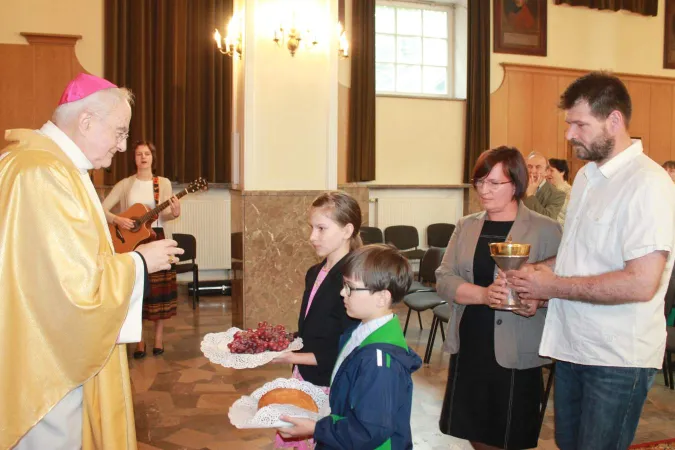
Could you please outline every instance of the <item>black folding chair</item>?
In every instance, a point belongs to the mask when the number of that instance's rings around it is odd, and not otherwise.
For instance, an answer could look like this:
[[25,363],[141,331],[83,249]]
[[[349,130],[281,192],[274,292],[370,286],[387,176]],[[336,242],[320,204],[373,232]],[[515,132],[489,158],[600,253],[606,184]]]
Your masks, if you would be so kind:
[[179,262],[173,266],[177,274],[192,272],[193,276],[192,289],[193,287],[192,304],[194,310],[199,302],[199,290],[198,265],[196,262],[196,240],[194,236],[189,234],[173,233],[172,238],[178,243],[178,247],[183,249],[184,253],[179,255]]

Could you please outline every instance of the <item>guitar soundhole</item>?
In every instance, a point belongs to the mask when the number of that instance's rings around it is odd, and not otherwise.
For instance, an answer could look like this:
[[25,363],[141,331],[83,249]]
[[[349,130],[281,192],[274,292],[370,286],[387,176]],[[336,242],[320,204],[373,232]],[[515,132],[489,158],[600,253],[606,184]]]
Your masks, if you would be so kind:
[[141,228],[141,224],[139,220],[136,218],[132,218],[133,222],[134,220],[134,225],[132,229],[129,231],[133,232],[137,232]]

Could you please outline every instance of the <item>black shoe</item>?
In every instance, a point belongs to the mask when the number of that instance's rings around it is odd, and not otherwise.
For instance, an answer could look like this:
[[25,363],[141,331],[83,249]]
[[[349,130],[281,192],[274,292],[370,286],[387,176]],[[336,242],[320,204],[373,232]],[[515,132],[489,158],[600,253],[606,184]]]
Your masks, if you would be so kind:
[[164,352],[164,348],[155,348],[157,347],[153,348],[153,355],[157,356],[163,354]]
[[135,351],[133,354],[134,359],[141,359],[145,357],[146,356],[146,352],[144,351]]

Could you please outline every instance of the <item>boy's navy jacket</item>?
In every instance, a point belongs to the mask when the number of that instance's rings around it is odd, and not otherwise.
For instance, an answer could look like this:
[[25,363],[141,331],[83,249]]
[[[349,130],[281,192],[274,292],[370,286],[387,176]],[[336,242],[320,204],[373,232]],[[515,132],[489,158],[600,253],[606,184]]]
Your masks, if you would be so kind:
[[[359,450],[392,449],[400,450],[413,448],[410,423],[413,387],[411,374],[419,368],[422,362],[419,356],[407,346],[398,318],[394,316],[391,320],[373,332],[343,361],[330,387],[330,399],[331,415],[317,422],[314,435],[317,449],[340,449]],[[357,327],[353,327],[342,336],[340,343],[341,350]]]

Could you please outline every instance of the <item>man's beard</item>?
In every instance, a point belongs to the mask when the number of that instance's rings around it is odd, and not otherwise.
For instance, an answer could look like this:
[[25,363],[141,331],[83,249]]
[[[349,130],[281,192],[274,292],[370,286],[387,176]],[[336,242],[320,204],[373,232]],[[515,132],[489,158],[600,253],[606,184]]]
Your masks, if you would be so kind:
[[593,162],[601,161],[609,157],[615,145],[615,139],[603,133],[603,136],[597,139],[590,144],[588,148],[579,141],[575,139],[571,139],[570,141],[575,151],[577,158],[587,161],[595,161]]

